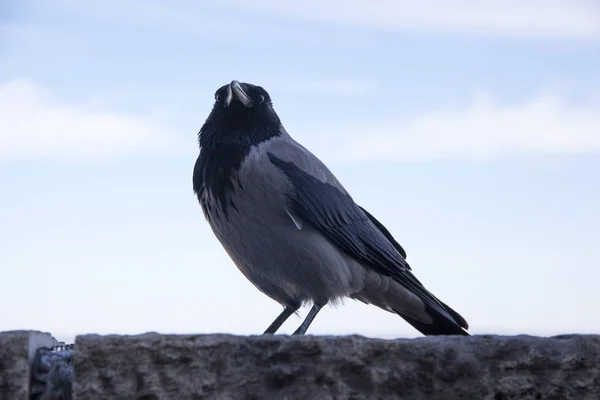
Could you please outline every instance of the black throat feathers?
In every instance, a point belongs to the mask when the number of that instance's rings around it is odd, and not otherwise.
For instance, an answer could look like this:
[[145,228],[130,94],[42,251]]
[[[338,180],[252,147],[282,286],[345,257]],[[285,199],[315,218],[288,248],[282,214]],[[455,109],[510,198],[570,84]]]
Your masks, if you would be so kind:
[[224,109],[217,103],[199,132],[200,153],[196,161],[193,174],[193,188],[206,216],[209,221],[218,207],[227,220],[229,207],[236,208],[231,199],[230,195],[236,188],[241,189],[241,184],[235,176],[243,161],[248,155],[252,147],[282,134],[281,122],[271,106],[257,109],[249,109],[240,104],[236,103]]

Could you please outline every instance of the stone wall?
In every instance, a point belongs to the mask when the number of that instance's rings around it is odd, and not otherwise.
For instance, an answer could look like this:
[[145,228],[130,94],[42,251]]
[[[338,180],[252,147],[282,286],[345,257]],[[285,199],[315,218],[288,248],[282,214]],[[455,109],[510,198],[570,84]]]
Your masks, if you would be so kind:
[[[600,399],[600,335],[572,335],[547,338],[520,336],[431,337],[415,339],[381,340],[355,336],[339,337],[308,336],[304,337],[270,336],[246,337],[226,335],[171,335],[145,334],[137,336],[112,336],[82,335],[77,337],[74,348],[51,354],[46,350],[39,351],[36,370],[47,371],[41,380],[53,389],[44,392],[37,386],[36,400],[68,399],[71,393],[58,386],[72,384],[73,398],[78,399],[304,399],[485,399],[496,400],[519,399]],[[30,386],[30,365],[35,362],[35,349],[57,344],[49,335],[36,332],[0,332],[0,400],[27,399]]]
[[24,399],[28,399],[29,394],[30,376],[30,367],[34,359],[37,348],[56,346],[58,343],[50,334],[34,331],[11,331],[9,332],[0,332],[0,400]]

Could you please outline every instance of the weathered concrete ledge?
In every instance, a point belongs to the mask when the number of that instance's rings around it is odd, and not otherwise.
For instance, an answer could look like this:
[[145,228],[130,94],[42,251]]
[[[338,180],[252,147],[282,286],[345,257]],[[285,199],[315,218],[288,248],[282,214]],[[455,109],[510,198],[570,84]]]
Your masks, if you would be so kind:
[[[83,335],[77,337],[74,349],[50,353],[36,348],[56,345],[56,341],[47,334],[36,332],[0,333],[0,399],[27,399],[31,364],[46,377],[38,381],[36,400],[70,399],[71,385],[74,399],[137,399],[141,400],[176,399],[472,399],[506,400],[511,399],[600,399],[600,335],[572,335],[547,338],[520,336],[431,337],[416,339],[382,340],[354,336],[340,337],[301,337],[273,336],[244,337],[227,335],[161,335],[152,333],[136,336],[111,336]],[[46,381],[47,388],[39,386]]]
[[154,333],[138,336],[109,336],[83,335],[76,339],[74,357],[75,384],[73,390],[76,399],[239,399],[453,399],[563,399],[600,399],[600,336],[567,336],[548,338],[521,336],[434,337],[405,340],[375,340],[356,336],[344,337],[242,337],[223,335],[165,336]]

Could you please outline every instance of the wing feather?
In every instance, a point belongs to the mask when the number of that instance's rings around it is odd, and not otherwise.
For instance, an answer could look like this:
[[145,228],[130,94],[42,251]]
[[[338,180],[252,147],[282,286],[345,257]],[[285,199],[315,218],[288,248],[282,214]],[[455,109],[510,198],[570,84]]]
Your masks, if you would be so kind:
[[[355,203],[351,197],[341,189],[327,182],[323,182],[299,167],[293,161],[287,161],[268,151],[268,159],[285,174],[295,189],[288,196],[288,200],[294,213],[323,234],[329,240],[345,252],[359,261],[365,266],[394,279],[421,298],[425,304],[450,320],[454,320],[442,303],[423,286],[412,273],[404,257],[406,253],[391,237],[386,228]],[[286,154],[287,159],[293,158]]]

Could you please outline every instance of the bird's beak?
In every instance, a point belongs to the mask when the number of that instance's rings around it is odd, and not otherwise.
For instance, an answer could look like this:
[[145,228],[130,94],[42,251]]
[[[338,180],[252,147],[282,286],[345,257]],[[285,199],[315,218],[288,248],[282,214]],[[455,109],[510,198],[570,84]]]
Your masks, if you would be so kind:
[[245,93],[238,81],[234,80],[230,84],[227,89],[227,95],[225,101],[225,106],[229,106],[231,102],[234,98],[241,102],[245,107],[252,107],[253,103],[249,96]]

